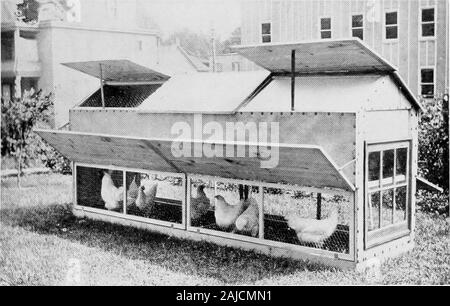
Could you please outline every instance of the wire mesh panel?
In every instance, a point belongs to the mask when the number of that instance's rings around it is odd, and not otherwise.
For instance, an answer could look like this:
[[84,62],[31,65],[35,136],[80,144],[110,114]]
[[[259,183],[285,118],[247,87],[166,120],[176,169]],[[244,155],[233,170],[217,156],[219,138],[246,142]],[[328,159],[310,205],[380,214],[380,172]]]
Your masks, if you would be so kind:
[[309,193],[282,188],[270,188],[264,187],[264,239],[274,241],[291,244],[326,250],[334,252],[349,254],[350,250],[350,244],[351,216],[353,216],[353,208],[351,204],[350,197],[339,194],[326,193]]
[[251,237],[259,237],[259,187],[257,186],[233,183],[228,180],[211,180],[204,178],[197,178],[189,180],[191,184],[190,207],[190,226],[216,231]]
[[124,172],[105,168],[101,168],[78,166],[76,168],[76,181],[77,205],[81,206],[94,208],[117,212],[123,212],[123,207],[124,190],[123,183],[123,173]]
[[164,221],[172,223],[183,224],[183,205],[185,194],[183,179],[178,176],[151,173],[147,172],[126,172],[127,199],[126,204],[126,215],[142,217],[150,219]]

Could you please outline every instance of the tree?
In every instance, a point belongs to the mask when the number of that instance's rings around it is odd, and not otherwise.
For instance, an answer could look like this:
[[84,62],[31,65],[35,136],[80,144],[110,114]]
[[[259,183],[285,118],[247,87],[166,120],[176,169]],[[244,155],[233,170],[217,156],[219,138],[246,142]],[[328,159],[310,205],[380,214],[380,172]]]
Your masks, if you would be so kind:
[[14,157],[18,174],[17,175],[17,183],[19,188],[21,188],[21,180],[23,165],[29,157],[29,153],[26,149],[32,139],[32,132],[37,122],[41,121],[48,122],[53,110],[53,100],[52,95],[43,95],[40,90],[38,93],[26,92],[21,99],[7,100],[1,98],[1,112],[2,152]]
[[448,101],[441,99],[433,99],[435,100],[423,101],[422,103],[427,111],[421,117],[419,128],[419,170],[424,177],[430,181],[444,188],[448,194],[449,182],[449,142],[448,119]]
[[[40,2],[36,0],[23,0],[23,2],[16,5],[17,7],[16,15],[18,20],[26,23],[33,24],[38,22],[39,20]],[[70,0],[49,0],[56,5],[64,11],[69,11],[73,7],[70,3]]]
[[226,40],[222,42],[221,43],[221,49],[217,50],[220,52],[218,53],[228,54],[226,53],[231,53],[234,51],[230,48],[233,46],[242,44],[241,43],[241,28],[236,28],[232,33],[230,37]]
[[193,32],[188,29],[184,29],[184,30],[173,33],[163,44],[174,44],[178,40],[183,48],[187,50],[191,54],[203,58],[209,58],[211,51],[211,44],[210,37],[204,34],[198,34]]
[[23,3],[18,3],[17,6],[17,16],[19,20],[24,22],[27,23],[35,23],[38,21],[39,15],[39,9],[40,5],[38,1],[36,0],[23,0]]

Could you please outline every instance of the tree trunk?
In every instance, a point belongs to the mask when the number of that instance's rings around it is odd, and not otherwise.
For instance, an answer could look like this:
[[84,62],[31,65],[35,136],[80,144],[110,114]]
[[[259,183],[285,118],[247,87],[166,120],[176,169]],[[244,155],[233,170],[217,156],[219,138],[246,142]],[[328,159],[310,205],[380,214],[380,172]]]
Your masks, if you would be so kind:
[[16,159],[17,165],[17,185],[19,190],[20,190],[22,186],[21,185],[22,166],[22,149],[19,149],[19,152],[17,160]]

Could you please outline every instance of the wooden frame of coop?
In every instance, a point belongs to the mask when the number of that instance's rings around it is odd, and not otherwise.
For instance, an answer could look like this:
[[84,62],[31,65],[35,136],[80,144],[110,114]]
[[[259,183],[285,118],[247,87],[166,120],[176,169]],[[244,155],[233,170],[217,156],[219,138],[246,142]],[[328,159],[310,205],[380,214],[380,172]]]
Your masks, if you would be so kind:
[[[175,76],[166,82],[155,92],[130,108],[125,100],[123,108],[117,101],[108,107],[110,97],[106,96],[99,107],[76,107],[70,111],[70,131],[36,131],[49,143],[74,162],[74,213],[79,216],[139,227],[174,236],[255,250],[272,255],[310,260],[341,268],[364,269],[372,258],[385,259],[411,250],[414,245],[416,176],[417,172],[417,127],[421,106],[404,84],[396,69],[357,39],[285,44],[269,44],[239,47],[236,51],[270,71]],[[200,113],[204,124],[214,122],[224,127],[227,122],[278,123],[281,132],[278,142],[266,142],[266,146],[278,146],[280,153],[280,164],[272,169],[258,169],[260,157],[205,159],[195,154],[195,144],[241,147],[246,151],[264,144],[251,142],[248,138],[241,142],[226,142],[220,139],[183,139],[183,144],[193,145],[193,157],[174,157],[170,149],[174,139],[170,128],[179,121],[194,126]],[[258,205],[258,232],[256,236],[220,231],[208,225],[196,226],[190,222],[192,194],[196,180],[210,182],[208,192],[215,196],[224,191],[217,188],[217,184],[250,186]],[[316,194],[306,218],[319,218],[324,215],[320,208],[336,206],[349,208],[346,212],[339,211],[338,226],[334,232],[343,233],[328,239],[340,239],[344,248],[336,249],[328,241],[318,246],[292,242],[296,234],[288,231],[283,214],[275,215],[266,208],[275,197],[267,192],[270,188],[284,190],[292,202],[299,203],[304,195],[299,192]],[[128,172],[158,174],[175,177],[181,180],[182,199],[159,199],[159,203],[175,205],[181,220],[174,222],[127,214]],[[122,171],[123,211],[117,212],[85,206],[78,202],[77,181],[79,167]],[[110,76],[110,86],[136,83],[133,73],[137,68],[128,64],[125,70],[118,61],[109,66],[104,63],[102,71]],[[161,82],[161,74],[139,67],[140,86],[144,82],[154,83],[154,74]],[[276,227],[285,228],[279,232],[293,237],[280,242],[268,231]],[[97,63],[77,64],[78,70],[94,75]],[[336,204],[334,198],[321,196],[327,194],[343,196],[347,199]],[[113,75],[120,72],[120,83]]]

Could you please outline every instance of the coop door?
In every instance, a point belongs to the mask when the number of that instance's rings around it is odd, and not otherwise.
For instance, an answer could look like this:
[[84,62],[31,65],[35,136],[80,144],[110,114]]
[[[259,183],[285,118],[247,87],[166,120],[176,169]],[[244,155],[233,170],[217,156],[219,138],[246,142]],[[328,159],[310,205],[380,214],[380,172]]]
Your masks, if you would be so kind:
[[365,247],[369,248],[409,234],[410,226],[410,216],[411,212],[410,205],[410,141],[385,144],[368,144],[366,150],[366,180],[365,227]]

